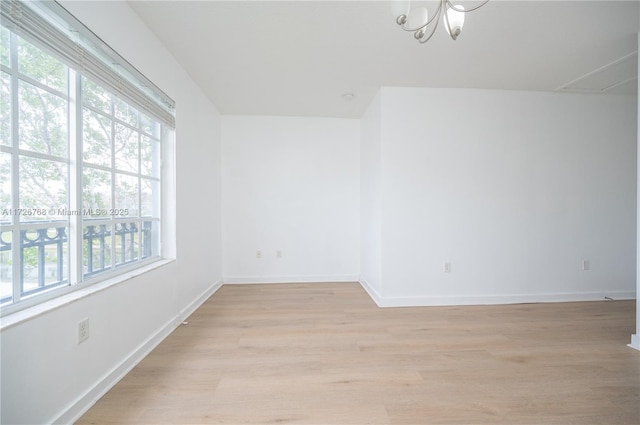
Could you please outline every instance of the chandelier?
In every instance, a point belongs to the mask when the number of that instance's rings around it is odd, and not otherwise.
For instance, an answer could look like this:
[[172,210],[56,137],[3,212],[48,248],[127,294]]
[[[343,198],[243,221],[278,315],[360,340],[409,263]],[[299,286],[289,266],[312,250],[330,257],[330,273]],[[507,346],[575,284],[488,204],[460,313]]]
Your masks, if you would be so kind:
[[[412,10],[410,6],[410,1],[396,0],[393,3],[393,12],[397,24],[405,31],[414,32],[414,38],[421,43],[425,43],[431,39],[435,32],[442,17],[443,24],[446,31],[451,37],[455,41],[460,34],[463,27],[466,13],[474,11],[485,5],[490,0],[486,0],[477,6],[467,10],[461,5],[453,5],[450,0],[438,0],[438,7],[433,16],[429,19],[426,7],[418,7]],[[432,27],[428,28],[433,23]]]

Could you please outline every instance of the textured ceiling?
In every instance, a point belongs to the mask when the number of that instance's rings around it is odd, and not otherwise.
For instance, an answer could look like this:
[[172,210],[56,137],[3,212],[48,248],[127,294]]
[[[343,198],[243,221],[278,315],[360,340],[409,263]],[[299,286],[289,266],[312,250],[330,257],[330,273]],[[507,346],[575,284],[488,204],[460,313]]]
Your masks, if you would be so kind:
[[[184,67],[224,114],[242,114],[359,117],[380,86],[436,87],[635,94],[637,90],[637,34],[639,30],[640,12],[638,1],[494,1],[467,15],[462,35],[453,42],[441,27],[429,43],[421,45],[395,24],[390,3],[383,1],[132,1],[131,6]],[[354,93],[356,98],[347,102],[341,97],[345,93]],[[423,3],[432,11],[437,2],[428,1]],[[460,1],[468,7],[478,2]]]

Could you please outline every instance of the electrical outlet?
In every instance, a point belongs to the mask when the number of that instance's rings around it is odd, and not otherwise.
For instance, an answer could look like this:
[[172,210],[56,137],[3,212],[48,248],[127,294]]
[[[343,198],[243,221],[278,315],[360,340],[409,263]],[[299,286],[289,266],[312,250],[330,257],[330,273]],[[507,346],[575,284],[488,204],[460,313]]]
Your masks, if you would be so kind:
[[582,263],[582,269],[583,271],[587,271],[590,270],[590,261],[588,260],[583,260]]
[[449,262],[445,262],[443,267],[443,271],[446,273],[451,273],[451,263]]
[[281,250],[277,250],[276,253],[276,258],[282,258],[282,252]]
[[262,259],[262,251],[260,250],[256,250],[256,258],[260,259],[261,257]]
[[78,322],[78,344],[88,339],[89,337],[89,319],[87,318]]

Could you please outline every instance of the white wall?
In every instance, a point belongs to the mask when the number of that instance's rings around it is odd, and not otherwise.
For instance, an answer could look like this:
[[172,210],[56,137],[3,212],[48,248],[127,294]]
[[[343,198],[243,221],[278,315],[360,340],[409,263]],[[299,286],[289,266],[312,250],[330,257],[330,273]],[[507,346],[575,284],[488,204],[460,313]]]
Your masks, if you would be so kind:
[[[357,120],[328,118],[224,116],[222,120],[223,162],[223,272],[225,283],[357,280],[359,268],[359,124]],[[256,250],[262,250],[262,258],[256,258]],[[282,257],[276,258],[276,251],[281,251]]]
[[[179,323],[180,319],[220,285],[221,273],[221,164],[220,119],[216,110],[173,58],[143,24],[125,2],[82,2],[64,1],[64,6],[174,99],[177,105],[176,151],[177,163],[177,261],[3,330],[1,360],[2,379],[1,422],[8,424],[41,424],[55,421],[71,422],[120,376]],[[90,318],[90,338],[80,345],[75,344],[77,323],[84,318]]]
[[[382,230],[382,283],[385,305],[415,305],[529,301],[547,301],[613,298],[631,298],[635,297],[636,143],[636,98],[631,96],[600,96],[458,89],[420,89],[382,88],[383,207]],[[590,260],[590,271],[581,270],[582,259]],[[443,262],[451,262],[451,273],[443,273]]]
[[360,141],[360,261],[360,281],[375,301],[379,303],[382,296],[382,205],[382,181],[383,177],[382,162],[382,95],[380,90],[367,109],[361,120]]

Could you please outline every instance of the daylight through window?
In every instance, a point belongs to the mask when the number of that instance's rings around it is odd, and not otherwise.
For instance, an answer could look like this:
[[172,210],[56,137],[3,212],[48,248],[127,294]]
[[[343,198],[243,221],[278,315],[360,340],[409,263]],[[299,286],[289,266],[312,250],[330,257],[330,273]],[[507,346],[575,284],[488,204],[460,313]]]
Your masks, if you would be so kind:
[[31,40],[2,20],[0,41],[0,225],[0,303],[3,313],[46,300],[82,286],[149,263],[160,258],[161,228],[161,160],[162,144],[171,128],[127,97],[118,95],[77,66],[64,60],[40,40]]

